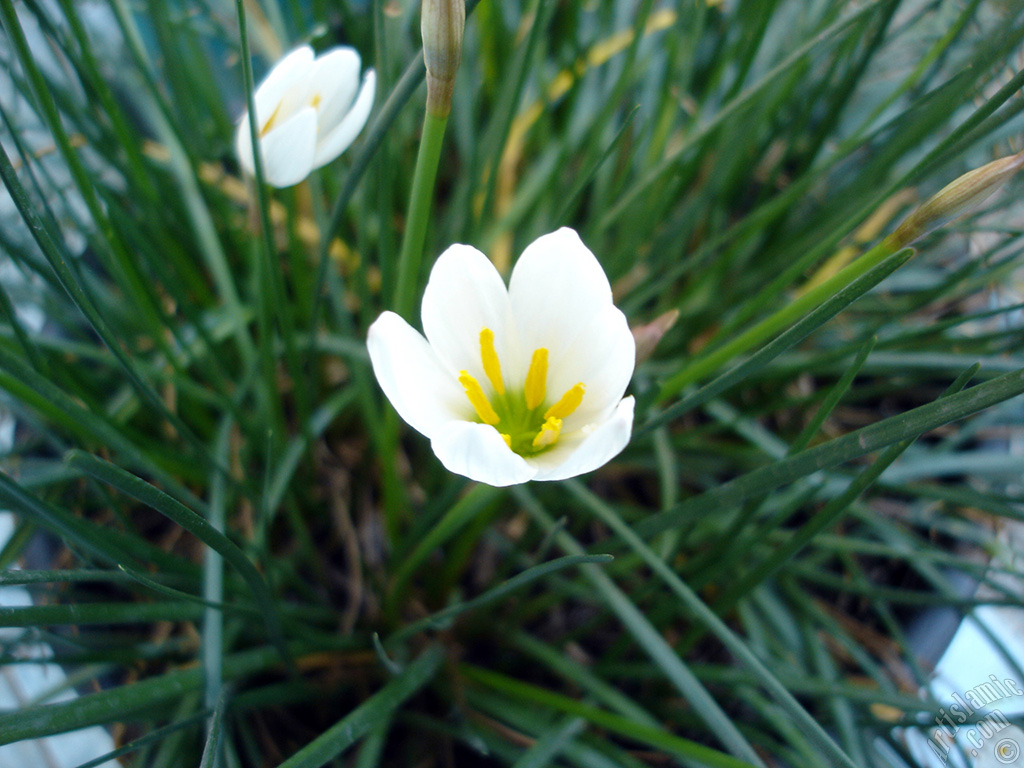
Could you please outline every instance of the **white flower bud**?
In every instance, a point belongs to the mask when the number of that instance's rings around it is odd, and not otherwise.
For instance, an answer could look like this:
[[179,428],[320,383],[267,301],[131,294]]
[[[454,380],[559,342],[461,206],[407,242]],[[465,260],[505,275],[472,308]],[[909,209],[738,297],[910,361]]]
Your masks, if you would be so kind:
[[456,74],[460,63],[465,20],[465,0],[423,0],[421,12],[421,26],[427,86],[427,111],[436,116],[445,118],[449,113]]
[[[312,171],[335,159],[352,143],[367,121],[375,97],[375,71],[368,69],[360,80],[360,57],[352,47],[338,47],[317,56],[308,45],[293,51],[276,64],[255,91],[256,130],[261,151],[264,180],[273,187],[287,187],[301,182]],[[247,112],[241,119],[236,136],[236,151],[240,166],[251,176],[256,173],[250,126]]]

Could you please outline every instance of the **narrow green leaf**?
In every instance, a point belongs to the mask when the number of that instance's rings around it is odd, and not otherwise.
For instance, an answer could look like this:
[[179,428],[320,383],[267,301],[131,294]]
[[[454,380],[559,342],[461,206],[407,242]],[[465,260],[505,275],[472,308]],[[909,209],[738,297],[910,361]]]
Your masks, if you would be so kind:
[[873,349],[878,339],[873,336],[862,346],[852,362],[843,373],[838,382],[829,390],[820,407],[801,432],[790,444],[788,455],[793,455],[803,450],[810,442],[846,393]]
[[[789,559],[793,557],[820,532],[835,522],[839,516],[877,480],[882,473],[900,457],[913,442],[913,437],[890,446],[866,469],[859,473],[843,492],[831,500],[806,523],[800,526],[799,530],[787,537],[787,541],[765,561],[731,584],[728,590],[715,604],[716,610],[721,613],[730,608],[744,595],[780,569]],[[955,381],[943,396],[948,396],[963,389],[977,370],[976,365]]]
[[206,740],[199,768],[216,768],[222,764],[221,755],[221,749],[224,727],[224,718],[231,692],[231,686],[225,686],[221,691],[214,708],[208,724]]
[[[5,150],[0,145],[0,176],[11,195],[18,210],[60,281],[62,286],[120,364],[131,383],[144,400],[148,402],[187,439],[194,451],[205,460],[212,460],[202,443],[191,428],[183,422],[177,414],[171,412],[161,397],[141,375],[137,366],[121,345],[92,298],[85,291],[64,253],[64,249],[53,241],[34,210],[27,194],[20,182]],[[0,11],[6,11],[6,5],[0,2]],[[4,20],[10,21],[9,14],[4,12]]]
[[0,627],[26,627],[60,625],[73,625],[78,626],[102,624],[143,624],[161,621],[195,621],[202,615],[202,606],[190,602],[118,603],[77,603],[15,607],[0,606]]
[[6,508],[45,528],[88,555],[102,562],[125,567],[130,570],[142,571],[146,563],[138,558],[148,558],[165,570],[188,576],[197,574],[195,566],[181,557],[165,552],[151,543],[125,533],[98,525],[46,502],[27,491],[5,473],[0,472],[0,499]]
[[493,588],[470,600],[450,606],[436,613],[414,622],[397,631],[384,642],[384,646],[390,646],[411,635],[429,628],[440,627],[461,613],[495,602],[535,581],[565,568],[590,563],[598,564],[613,561],[612,555],[597,555],[567,556],[534,566],[512,577]]
[[822,469],[837,465],[947,424],[1024,393],[1024,369],[1000,376],[959,393],[876,423],[751,472],[683,502],[671,509],[648,517],[636,526],[637,533],[646,538],[668,529],[693,515],[736,504],[756,494],[762,494]]
[[372,729],[376,724],[389,717],[409,698],[429,682],[438,670],[444,658],[444,652],[440,647],[432,646],[380,690],[326,731],[281,764],[277,768],[318,768],[335,759]]
[[554,724],[536,740],[535,744],[523,753],[522,757],[513,764],[512,768],[545,768],[579,735],[586,729],[586,721],[581,717],[570,717],[559,723]]
[[168,736],[180,730],[199,725],[206,716],[206,712],[200,712],[162,727],[157,728],[134,740],[114,750],[79,765],[75,768],[94,768],[105,765],[109,762],[122,756],[138,750],[147,745],[159,742]]
[[409,580],[431,552],[453,536],[473,519],[477,514],[500,496],[503,490],[482,484],[477,484],[451,507],[442,518],[418,543],[410,555],[403,560],[394,577],[389,600],[392,606],[398,604]]
[[220,554],[236,569],[249,586],[257,603],[264,608],[266,625],[269,636],[286,661],[288,660],[276,604],[263,578],[252,563],[239,548],[205,519],[158,489],[117,466],[103,460],[74,449],[65,457],[69,465],[79,468],[101,481],[109,484],[164,515],[191,533]]
[[[746,360],[724,373],[655,416],[641,427],[641,432],[658,427],[719,395],[734,385],[760,370],[781,354],[797,344],[877,285],[911,259],[914,254],[912,250],[906,249],[891,256],[857,279],[848,284]],[[661,395],[673,391],[680,380],[678,376],[663,385]],[[686,379],[695,380],[700,374],[695,374],[693,366],[682,368],[681,374],[686,374]],[[727,359],[727,355],[717,354],[715,358]],[[702,363],[713,356],[709,356],[698,361]],[[710,367],[704,364],[700,370]]]
[[[58,703],[25,707],[19,709],[0,712],[0,745],[113,722],[131,720],[153,707],[175,700],[188,693],[201,689],[203,672],[198,666],[151,677],[136,683],[119,686]],[[264,647],[225,657],[224,679],[235,679],[278,666],[281,654],[273,647]],[[295,653],[308,652],[309,646],[294,645],[291,649]]]
[[743,641],[679,578],[673,570],[644,543],[610,506],[591,493],[577,481],[568,481],[567,485],[576,497],[619,536],[673,592],[693,616],[708,628],[739,662],[759,678],[763,687],[780,705],[804,733],[808,734],[834,765],[857,768],[849,757],[832,739],[821,726],[799,703]]
[[778,77],[792,68],[817,47],[833,38],[880,4],[883,0],[874,0],[833,23],[791,53],[782,61],[766,73],[755,83],[744,90],[724,105],[706,122],[688,133],[682,145],[674,148],[671,154],[646,173],[623,194],[617,204],[603,215],[599,225],[604,228],[615,222],[620,217],[655,184],[665,176],[691,148],[710,135],[713,130],[750,103],[776,82]]
[[[733,754],[749,763],[763,768],[764,763],[730,718],[663,637],[628,596],[597,565],[584,565],[582,571],[610,610],[615,613],[623,625],[650,658],[691,705],[695,713],[705,722],[709,729]],[[511,490],[533,517],[547,530],[553,530],[557,525],[532,494],[523,486],[514,486]],[[565,530],[554,534],[554,539],[563,550],[574,555],[586,554],[583,547]]]
[[[595,725],[685,760],[696,760],[699,764],[715,768],[749,768],[752,764],[684,738],[668,733],[661,728],[643,725],[577,700],[484,668],[463,663],[459,669],[461,674],[470,681],[493,688],[501,693],[555,709],[566,714],[581,717]],[[752,765],[761,765],[759,760]]]

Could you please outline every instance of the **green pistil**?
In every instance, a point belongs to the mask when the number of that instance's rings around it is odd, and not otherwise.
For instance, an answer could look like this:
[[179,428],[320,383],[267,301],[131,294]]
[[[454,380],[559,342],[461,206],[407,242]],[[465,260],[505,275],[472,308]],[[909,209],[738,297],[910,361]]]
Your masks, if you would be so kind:
[[547,450],[552,446],[534,447],[533,440],[542,429],[546,407],[544,403],[533,409],[527,409],[523,392],[512,393],[507,391],[504,395],[492,395],[491,404],[501,420],[493,427],[500,433],[509,435],[511,442],[511,450],[520,456],[527,457],[535,456]]

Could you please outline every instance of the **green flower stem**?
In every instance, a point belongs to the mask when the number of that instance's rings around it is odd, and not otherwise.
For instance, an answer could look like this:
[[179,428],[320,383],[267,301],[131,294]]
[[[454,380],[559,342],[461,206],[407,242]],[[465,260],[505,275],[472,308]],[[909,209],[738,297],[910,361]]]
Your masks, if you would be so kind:
[[414,173],[405,233],[399,258],[397,283],[393,305],[394,311],[409,320],[414,305],[425,237],[442,143],[448,116],[440,116],[427,111],[425,115],[421,140]]
[[[285,418],[276,376],[276,363],[271,352],[273,344],[273,315],[277,316],[280,322],[286,361],[293,384],[299,424],[307,424],[311,409],[306,398],[308,390],[303,379],[302,362],[296,350],[293,310],[285,289],[280,261],[275,258],[276,249],[269,211],[269,199],[264,181],[262,153],[255,106],[255,89],[246,22],[246,14],[242,0],[236,0],[236,6],[242,58],[243,80],[245,88],[249,130],[252,144],[255,175],[255,187],[262,239],[257,249],[259,253],[259,289],[258,316],[266,391],[269,401],[270,413],[279,420],[278,432],[283,436],[285,432]],[[275,400],[280,407],[272,407]]]
[[[204,611],[201,638],[201,655],[204,672],[204,703],[207,708],[215,707],[223,691],[224,616],[221,610],[209,604]],[[203,564],[203,598],[211,603],[222,603],[224,596],[224,566],[223,555],[207,543]],[[227,490],[221,477],[214,473],[210,480],[211,490],[209,523],[214,530],[222,534],[226,534]],[[235,422],[231,417],[226,417],[222,421],[216,437],[216,455],[223,460],[229,452],[231,430]]]
[[863,275],[900,249],[898,244],[886,238],[838,273],[739,335],[731,341],[692,363],[663,383],[658,395],[659,401],[663,401],[689,385],[709,375],[733,358],[763,343]]
[[[404,237],[398,263],[398,274],[393,307],[398,314],[411,320],[418,284],[418,278],[440,153],[448,116],[435,115],[428,109],[425,114],[422,134],[413,179]],[[386,477],[384,506],[388,531],[392,538],[396,535],[399,523],[398,518],[404,509],[402,495],[395,492],[394,484],[400,482],[393,459],[385,470]],[[398,451],[399,423],[390,411],[383,425],[383,434],[387,445],[380,455],[395,457]]]

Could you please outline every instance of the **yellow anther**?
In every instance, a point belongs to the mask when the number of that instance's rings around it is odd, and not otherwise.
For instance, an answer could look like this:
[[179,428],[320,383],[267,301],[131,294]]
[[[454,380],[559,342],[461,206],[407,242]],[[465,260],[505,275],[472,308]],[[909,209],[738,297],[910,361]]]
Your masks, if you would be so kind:
[[500,433],[507,446],[508,446],[510,450],[512,446],[511,441],[511,435],[504,433]]
[[533,439],[532,444],[534,448],[544,448],[554,444],[557,440],[560,434],[562,423],[561,419],[555,418],[547,418],[542,426],[540,431]]
[[585,392],[585,385],[582,383],[578,383],[566,391],[563,395],[555,404],[548,408],[544,415],[545,419],[564,419],[575,411],[581,403]]
[[489,402],[478,381],[466,371],[462,370],[457,381],[462,385],[469,400],[482,422],[493,426],[499,422],[500,418]]
[[494,332],[488,328],[483,328],[479,335],[482,362],[485,374],[498,395],[505,395],[505,388],[502,377],[500,362],[494,344]]
[[544,348],[538,348],[533,353],[525,384],[525,399],[527,407],[531,410],[538,407],[544,402],[546,395],[546,384],[548,364],[548,350]]

